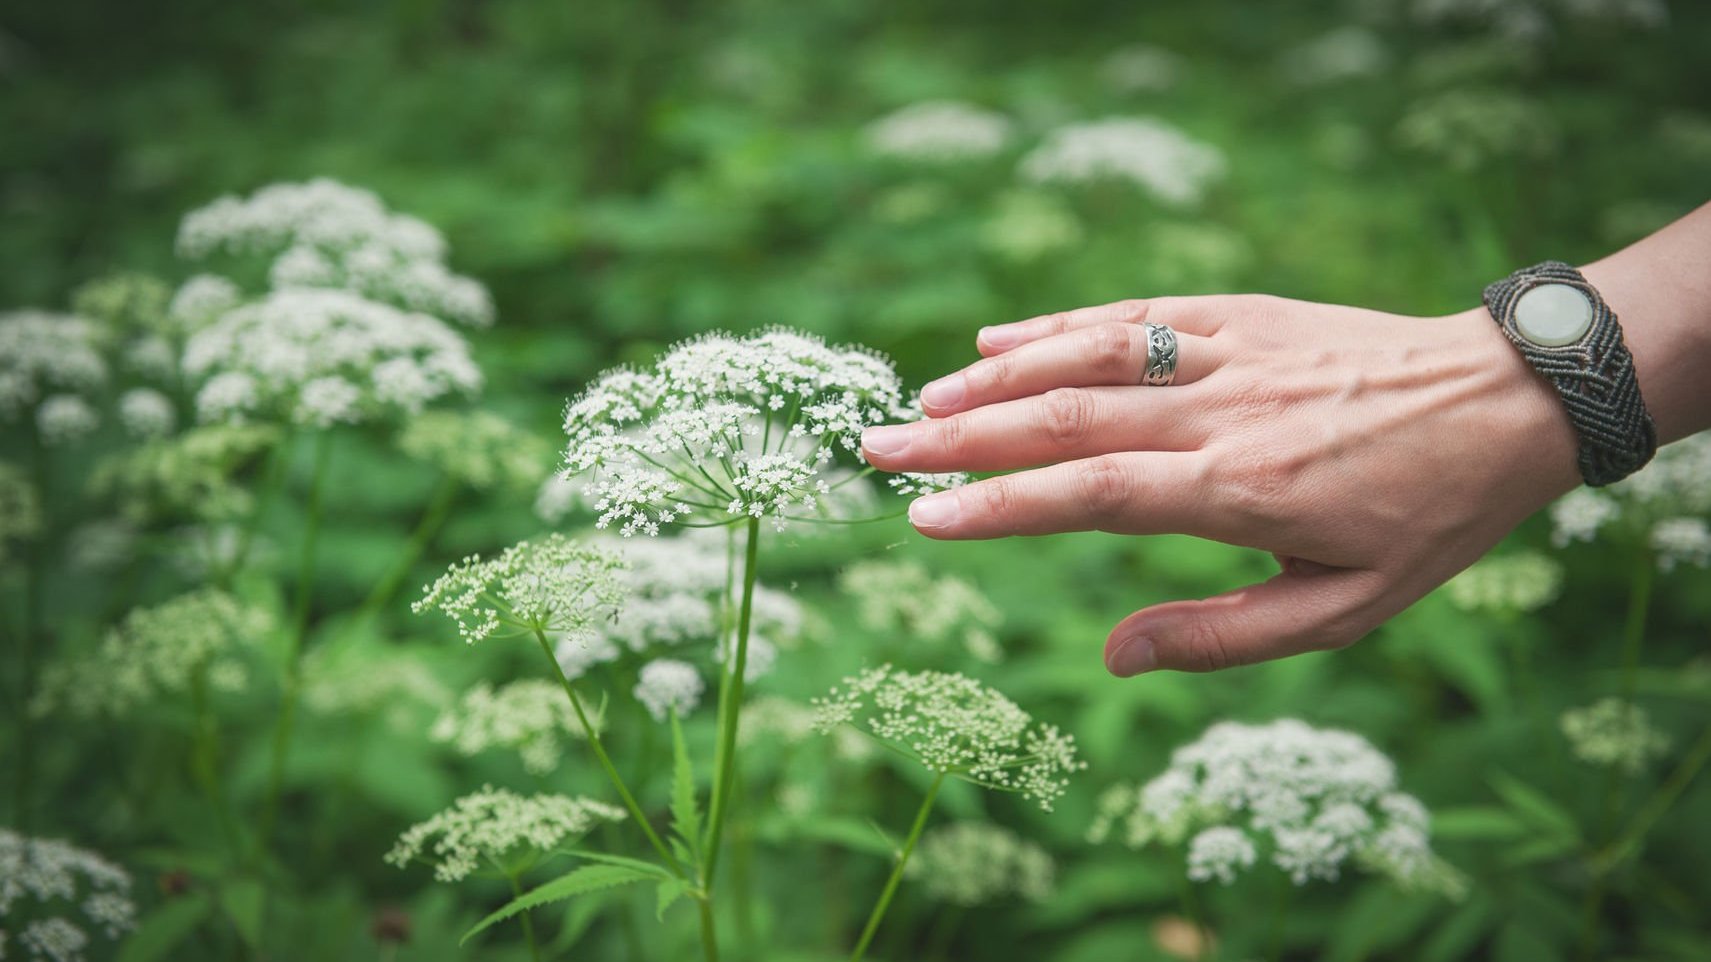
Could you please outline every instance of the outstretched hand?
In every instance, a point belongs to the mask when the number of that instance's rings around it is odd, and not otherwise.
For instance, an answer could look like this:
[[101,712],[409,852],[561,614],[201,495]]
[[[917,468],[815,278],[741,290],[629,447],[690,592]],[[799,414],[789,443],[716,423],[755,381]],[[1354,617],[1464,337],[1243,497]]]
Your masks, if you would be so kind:
[[[1206,599],[1167,602],[1134,612],[1112,629],[1104,650],[1107,667],[1123,677],[1159,668],[1204,671],[1348,645],[1470,564],[1528,515],[1576,484],[1576,437],[1551,389],[1510,345],[1484,309],[1434,319],[1258,296],[1240,295],[1132,300],[984,328],[976,341],[982,360],[927,385],[920,394],[928,418],[915,424],[872,428],[863,434],[864,454],[888,472],[1015,471],[916,500],[910,521],[924,536],[952,540],[1090,530],[1127,534],[1183,533],[1272,552],[1283,570],[1270,580]],[[1141,386],[1147,348],[1141,321],[1169,325],[1178,336],[1180,363],[1171,386]]]

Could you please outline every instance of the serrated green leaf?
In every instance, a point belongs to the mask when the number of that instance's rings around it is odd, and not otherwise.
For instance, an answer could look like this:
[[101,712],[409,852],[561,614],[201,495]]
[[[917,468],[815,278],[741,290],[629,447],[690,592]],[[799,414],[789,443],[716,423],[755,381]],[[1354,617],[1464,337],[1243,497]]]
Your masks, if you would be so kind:
[[150,962],[167,957],[209,916],[213,903],[201,892],[167,902],[143,917],[135,931],[127,937],[117,957],[117,962]]
[[660,882],[657,889],[657,917],[662,923],[665,911],[689,891],[689,884],[682,879],[674,877]]
[[671,872],[655,863],[639,859],[596,852],[580,851],[572,851],[571,856],[595,862],[630,868],[663,879],[676,878]]
[[696,803],[693,771],[679,719],[674,709],[671,715],[674,763],[671,808],[673,819],[673,830],[688,845],[694,866],[698,868],[700,864],[700,818]]
[[534,907],[596,891],[656,878],[655,874],[623,866],[603,864],[582,867],[519,896],[491,914],[464,933],[460,940],[460,945],[466,943],[470,938],[497,923]]
[[1448,840],[1481,840],[1517,838],[1528,833],[1528,824],[1508,809],[1496,806],[1469,806],[1433,811],[1431,821],[1433,837]]

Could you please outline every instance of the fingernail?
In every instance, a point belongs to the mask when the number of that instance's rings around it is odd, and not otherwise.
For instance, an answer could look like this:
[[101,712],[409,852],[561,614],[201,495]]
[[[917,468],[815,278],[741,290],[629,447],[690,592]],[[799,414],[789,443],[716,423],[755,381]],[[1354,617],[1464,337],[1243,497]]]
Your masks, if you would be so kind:
[[919,498],[911,504],[908,513],[912,524],[918,528],[937,528],[947,526],[955,520],[960,510],[955,492],[943,492]]
[[924,404],[937,408],[945,408],[957,404],[965,395],[965,378],[960,374],[955,374],[931,382],[922,388],[920,396]]
[[863,430],[861,437],[862,448],[868,453],[881,456],[895,455],[908,446],[911,428],[907,425],[871,426]]
[[978,333],[977,340],[981,343],[989,347],[1002,350],[1011,348],[1020,342],[1021,334],[1010,325],[983,327]]
[[1107,655],[1106,662],[1108,669],[1111,673],[1120,677],[1127,677],[1150,671],[1156,667],[1156,652],[1152,640],[1143,635],[1136,635],[1122,642]]

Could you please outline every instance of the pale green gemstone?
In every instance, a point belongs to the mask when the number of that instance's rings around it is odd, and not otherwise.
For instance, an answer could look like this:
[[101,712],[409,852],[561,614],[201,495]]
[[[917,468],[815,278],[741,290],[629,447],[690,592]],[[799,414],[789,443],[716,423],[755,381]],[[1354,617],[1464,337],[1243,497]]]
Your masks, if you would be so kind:
[[1519,298],[1514,310],[1515,323],[1520,334],[1535,344],[1551,347],[1571,344],[1581,339],[1591,327],[1594,312],[1592,303],[1582,291],[1567,284],[1545,284],[1531,288]]

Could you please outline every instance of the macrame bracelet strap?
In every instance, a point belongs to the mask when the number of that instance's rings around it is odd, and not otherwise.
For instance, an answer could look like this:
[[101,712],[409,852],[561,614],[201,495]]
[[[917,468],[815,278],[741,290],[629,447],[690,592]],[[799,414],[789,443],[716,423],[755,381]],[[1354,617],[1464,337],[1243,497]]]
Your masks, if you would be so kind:
[[1651,459],[1657,447],[1656,428],[1641,396],[1631,357],[1615,314],[1583,275],[1567,263],[1549,261],[1521,270],[1486,287],[1483,301],[1510,341],[1559,394],[1579,438],[1579,471],[1588,486],[1606,486],[1637,471]]

